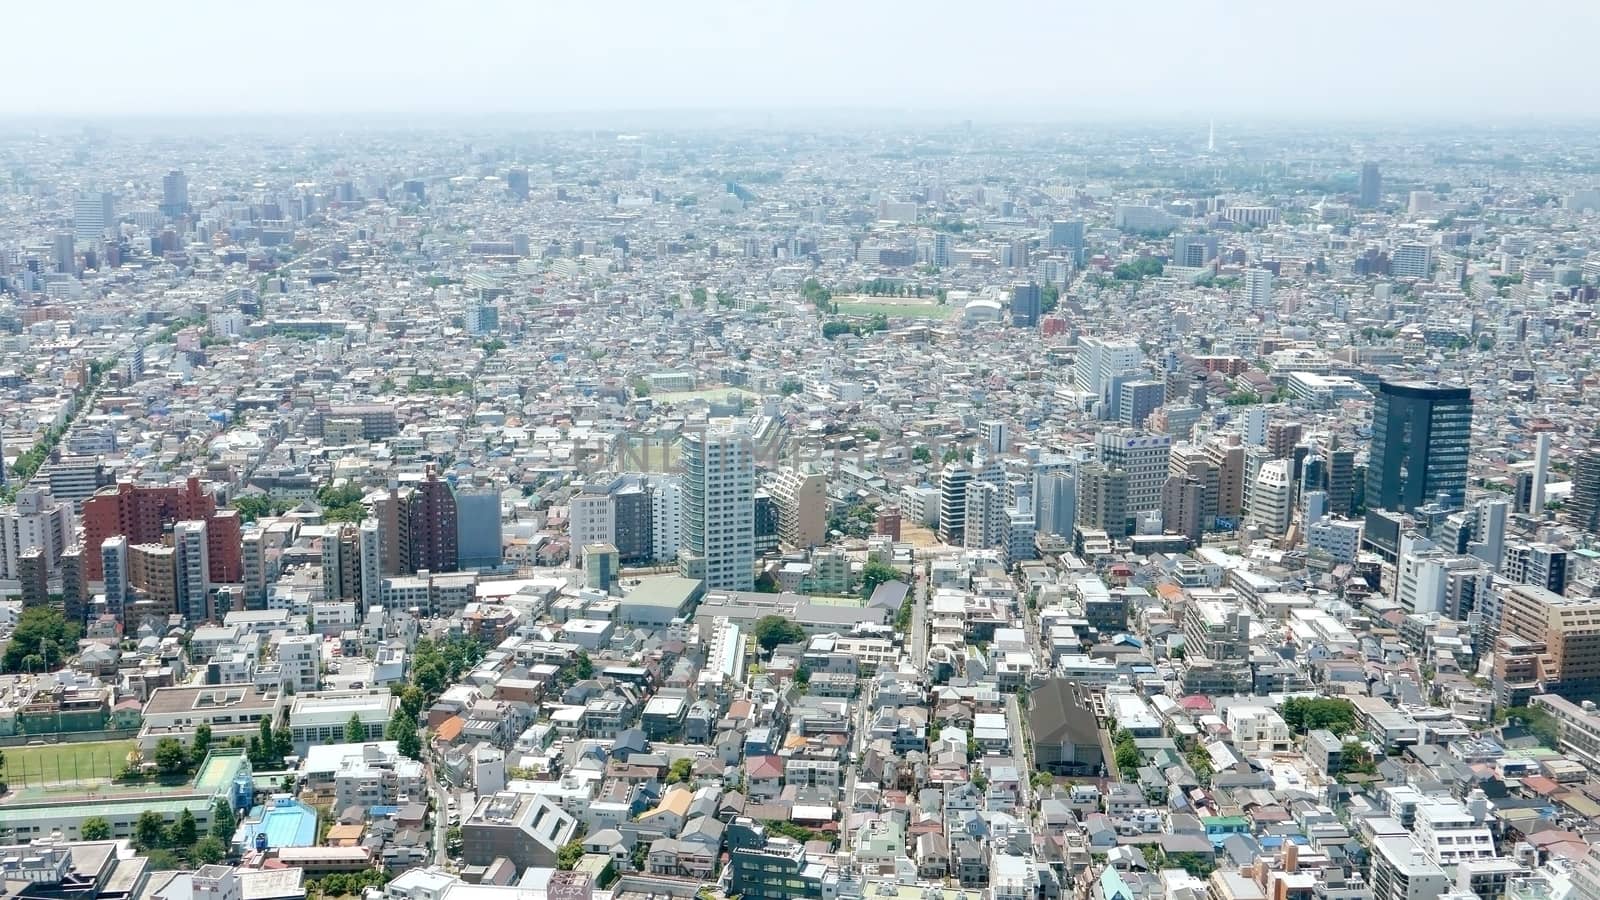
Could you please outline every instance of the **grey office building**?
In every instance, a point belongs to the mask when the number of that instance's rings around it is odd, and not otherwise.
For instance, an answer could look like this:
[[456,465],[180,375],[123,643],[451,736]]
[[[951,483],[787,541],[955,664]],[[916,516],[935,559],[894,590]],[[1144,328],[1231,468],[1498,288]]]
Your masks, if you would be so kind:
[[501,565],[503,540],[500,492],[492,487],[462,487],[456,491],[457,522],[457,548],[458,568],[463,571],[486,568],[495,568]]
[[1366,481],[1366,500],[1368,507],[1407,512],[1442,498],[1449,508],[1464,506],[1469,446],[1471,437],[1472,401],[1470,389],[1417,382],[1384,382],[1380,383],[1375,405],[1372,441]]

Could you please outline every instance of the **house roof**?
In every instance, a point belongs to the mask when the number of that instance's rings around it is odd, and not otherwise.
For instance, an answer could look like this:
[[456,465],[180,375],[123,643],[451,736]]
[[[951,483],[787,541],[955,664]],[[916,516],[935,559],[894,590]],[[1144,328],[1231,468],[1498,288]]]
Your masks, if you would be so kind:
[[755,779],[778,778],[782,776],[784,769],[782,758],[775,755],[757,755],[746,759],[746,767],[748,778]]
[[436,730],[437,737],[446,741],[453,741],[459,736],[466,722],[458,715],[453,715],[440,723]]
[[1035,742],[1057,744],[1069,741],[1076,743],[1089,743],[1097,741],[1098,724],[1092,712],[1081,704],[1071,683],[1065,679],[1055,678],[1045,682],[1030,695],[1028,718]]
[[655,808],[645,813],[645,817],[652,816],[663,813],[671,813],[681,817],[686,815],[693,797],[692,791],[681,786],[674,786],[665,792]]

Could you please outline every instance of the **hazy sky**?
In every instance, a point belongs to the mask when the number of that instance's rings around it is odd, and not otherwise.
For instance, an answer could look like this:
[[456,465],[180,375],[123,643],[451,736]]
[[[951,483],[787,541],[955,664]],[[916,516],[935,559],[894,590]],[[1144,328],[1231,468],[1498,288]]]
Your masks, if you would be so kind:
[[472,0],[165,0],[158,2],[7,3],[0,63],[0,114],[95,115],[450,113],[684,109],[910,108],[1002,114],[1222,117],[1230,114],[1268,117],[1593,118],[1600,114],[1600,81],[1585,43],[1600,33],[1598,0],[1305,1],[1259,0],[895,0],[626,0],[579,2]]

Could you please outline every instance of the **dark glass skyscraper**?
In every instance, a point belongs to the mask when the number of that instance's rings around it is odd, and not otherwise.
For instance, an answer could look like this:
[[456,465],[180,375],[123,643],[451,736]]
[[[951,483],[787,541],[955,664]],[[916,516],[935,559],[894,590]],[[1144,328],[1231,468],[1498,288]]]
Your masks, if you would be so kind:
[[1443,496],[1451,507],[1464,506],[1468,456],[1471,434],[1472,402],[1470,389],[1417,382],[1386,382],[1381,382],[1376,401],[1370,458],[1367,470],[1366,501],[1368,507],[1407,512]]
[[1381,175],[1377,163],[1368,162],[1363,164],[1360,175],[1358,204],[1360,208],[1375,208],[1378,204],[1381,191]]

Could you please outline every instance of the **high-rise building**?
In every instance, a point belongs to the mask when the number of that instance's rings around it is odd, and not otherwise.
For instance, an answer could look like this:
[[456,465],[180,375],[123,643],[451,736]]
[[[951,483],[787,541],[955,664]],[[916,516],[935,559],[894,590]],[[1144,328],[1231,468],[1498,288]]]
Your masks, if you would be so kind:
[[949,544],[962,544],[966,522],[967,485],[975,478],[972,469],[958,460],[952,460],[944,465],[939,482],[940,494],[938,527],[940,540]]
[[1378,204],[1381,191],[1381,177],[1378,164],[1374,162],[1367,162],[1362,165],[1360,174],[1358,204],[1360,208],[1368,209],[1375,208]]
[[1303,437],[1304,427],[1298,422],[1278,420],[1269,422],[1265,446],[1271,458],[1286,459],[1292,455],[1293,450]]
[[413,547],[412,562],[416,569],[436,573],[457,571],[458,559],[458,510],[453,491],[448,483],[438,478],[436,473],[430,465],[425,478],[417,483],[410,504],[410,535]]
[[1070,221],[1056,221],[1051,223],[1048,243],[1050,248],[1065,249],[1074,266],[1082,268],[1085,258],[1085,223],[1079,219]]
[[1140,379],[1123,383],[1120,387],[1118,401],[1117,419],[1120,423],[1136,428],[1143,428],[1151,414],[1165,403],[1165,393],[1166,385],[1164,381],[1149,379]]
[[1532,475],[1531,494],[1529,510],[1534,517],[1542,519],[1545,515],[1546,495],[1546,487],[1550,458],[1550,446],[1551,436],[1549,432],[1540,432],[1535,439],[1534,467]]
[[1143,353],[1136,341],[1129,339],[1111,339],[1091,337],[1084,337],[1079,339],[1073,374],[1076,387],[1080,390],[1104,399],[1108,396],[1112,378],[1118,374],[1142,369],[1143,363]]
[[1389,264],[1391,276],[1398,278],[1405,277],[1423,279],[1431,274],[1432,252],[1430,245],[1413,241],[1399,244],[1391,250]]
[[1009,452],[1011,439],[1010,430],[1004,420],[993,419],[980,422],[980,431],[986,458],[997,458]]
[[173,546],[156,543],[144,543],[128,545],[128,584],[131,589],[124,607],[124,631],[134,629],[148,620],[158,628],[164,628],[167,618],[179,611],[180,576],[177,564],[177,552]]
[[1368,507],[1406,512],[1441,499],[1452,509],[1464,505],[1473,403],[1470,388],[1423,383],[1382,381],[1376,398],[1372,439],[1365,492]]
[[[358,531],[361,588],[360,593],[362,609],[381,605],[383,572],[382,565],[382,538],[378,519],[368,518],[360,523]],[[246,605],[250,603],[248,583]]]
[[52,497],[49,493],[33,489],[23,489],[17,495],[15,502],[0,508],[0,579],[15,579],[20,577],[20,559],[22,554],[33,547],[40,550],[47,575],[56,571],[62,555],[72,543],[75,530],[71,506]]
[[758,558],[777,553],[780,547],[779,529],[780,525],[778,508],[772,496],[763,489],[758,489],[753,493],[752,513],[754,540],[753,551]]
[[[82,514],[86,547],[99,547],[113,535],[126,535],[130,545],[161,543],[167,527],[179,521],[206,521],[211,583],[238,584],[242,579],[240,519],[235,509],[218,509],[211,493],[202,489],[198,479],[190,477],[184,486],[147,487],[124,483],[100,491],[84,502]],[[99,580],[102,576],[99,556],[87,556],[89,580]]]
[[1105,429],[1097,435],[1096,447],[1098,460],[1109,469],[1125,472],[1127,483],[1126,510],[1130,514],[1161,510],[1161,488],[1168,476],[1172,439],[1170,435],[1149,433],[1130,428]]
[[618,552],[619,564],[627,566],[645,565],[654,558],[653,546],[652,499],[649,485],[640,476],[625,476],[614,494],[614,546]]
[[74,201],[74,237],[92,248],[106,238],[106,231],[115,224],[114,195],[108,192],[93,191],[80,193]]
[[1335,515],[1348,517],[1354,514],[1353,500],[1354,484],[1354,468],[1355,450],[1347,448],[1334,448],[1326,451],[1327,460],[1326,473],[1326,488],[1329,512]]
[[1502,587],[1500,609],[1501,635],[1511,635],[1546,646],[1545,653],[1538,658],[1538,677],[1550,689],[1571,697],[1595,693],[1600,687],[1600,641],[1594,640],[1595,621],[1600,620],[1600,601],[1593,598],[1568,598],[1537,585],[1519,584]]
[[211,618],[207,523],[200,521],[178,521],[173,527],[174,561],[177,593],[176,602],[177,611],[191,623],[203,622]]
[[680,446],[683,471],[683,539],[679,554],[680,570],[685,577],[703,579],[705,588],[715,590],[752,590],[754,583],[755,545],[754,501],[755,485],[753,442],[747,430],[706,430],[685,432]]
[[583,548],[590,544],[615,544],[616,500],[612,489],[619,486],[620,478],[580,485],[569,501],[569,566],[580,566]]
[[1563,548],[1545,543],[1531,543],[1513,542],[1505,545],[1503,558],[1500,570],[1504,577],[1515,583],[1537,585],[1559,594],[1566,590],[1568,566],[1568,552]]
[[74,544],[63,552],[60,561],[62,581],[62,600],[63,612],[67,622],[82,625],[86,619],[89,595],[84,558],[85,552],[82,544]]
[[1270,307],[1272,303],[1273,287],[1273,275],[1271,270],[1258,267],[1253,267],[1245,270],[1243,287],[1246,306],[1257,309]]
[[1205,485],[1197,479],[1170,475],[1162,485],[1162,524],[1165,532],[1182,534],[1197,543],[1203,538],[1203,512],[1205,501]]
[[683,507],[682,481],[679,476],[654,474],[648,476],[651,498],[652,554],[656,563],[676,562],[681,544]]
[[[1129,503],[1129,477],[1127,472],[1096,462],[1080,466],[1078,478],[1077,525],[1083,529],[1104,531],[1114,539],[1128,535]],[[1157,501],[1159,509],[1159,487]]]
[[52,239],[52,252],[55,269],[58,273],[77,274],[75,243],[73,234],[69,232],[57,232]]
[[1571,526],[1588,531],[1600,531],[1600,448],[1591,447],[1579,453],[1573,471],[1571,496],[1566,507],[1566,521]]
[[1288,530],[1292,512],[1292,490],[1293,484],[1290,461],[1283,459],[1273,459],[1263,463],[1256,474],[1250,495],[1248,521],[1268,535],[1280,536]]
[[796,548],[807,548],[825,544],[828,507],[826,476],[819,472],[812,472],[790,467],[783,467],[770,486],[770,492],[777,507],[779,519],[779,536],[783,544]]
[[1217,467],[1218,473],[1217,516],[1236,521],[1243,511],[1245,449],[1238,434],[1221,434],[1210,437],[1202,446],[1202,451],[1208,462]]
[[[1220,467],[1213,463],[1202,448],[1189,445],[1181,445],[1172,447],[1169,459],[1169,481],[1175,479],[1181,484],[1192,482],[1200,487],[1200,496],[1194,503],[1193,515],[1201,532],[1213,530],[1217,516],[1220,491]],[[1179,488],[1163,485],[1163,523],[1166,530],[1189,534],[1187,528],[1179,528],[1168,514],[1169,494]],[[1171,503],[1181,504],[1181,508],[1174,508],[1173,512],[1181,515],[1188,511],[1192,499],[1186,495],[1172,495]]]
[[1193,267],[1205,266],[1218,256],[1218,237],[1214,234],[1202,234],[1185,232],[1174,236],[1173,264],[1178,266]]
[[510,195],[518,200],[524,201],[528,199],[530,191],[530,181],[528,171],[524,168],[512,168],[507,175],[507,188]]
[[129,570],[128,542],[126,537],[118,535],[106,539],[99,548],[101,563],[98,567],[103,574],[104,592],[106,603],[106,612],[125,622],[124,613],[128,598]]
[[458,489],[455,495],[458,529],[457,539],[458,569],[463,570],[490,569],[499,567],[503,560],[503,536],[500,491],[492,486],[466,486]]
[[951,243],[950,236],[946,233],[941,231],[934,235],[930,261],[934,266],[947,267],[951,264]]
[[1011,289],[1011,316],[1013,326],[1030,328],[1038,326],[1042,313],[1042,289],[1038,283],[1014,284]]
[[1064,462],[1059,465],[1050,465],[1045,468],[1036,468],[1033,474],[1033,503],[1036,526],[1040,532],[1063,537],[1070,536],[1076,521],[1076,502],[1077,488],[1074,464]]
[[169,218],[177,218],[187,214],[190,208],[187,176],[180,170],[173,170],[162,178],[163,200],[160,206],[161,213]]

